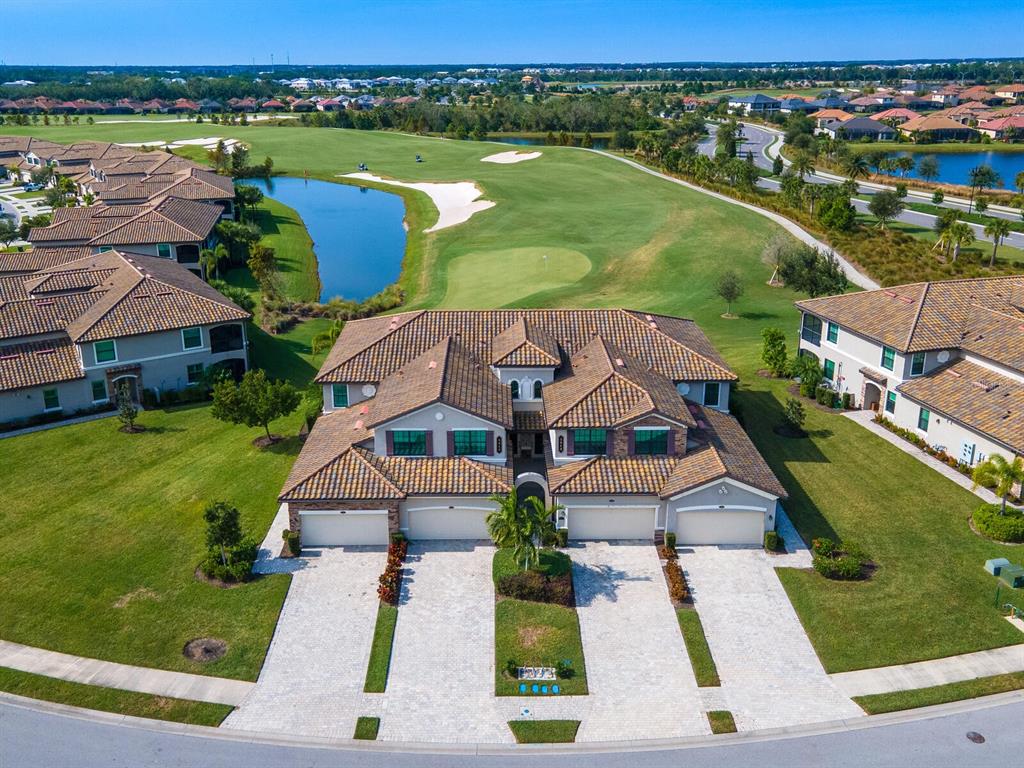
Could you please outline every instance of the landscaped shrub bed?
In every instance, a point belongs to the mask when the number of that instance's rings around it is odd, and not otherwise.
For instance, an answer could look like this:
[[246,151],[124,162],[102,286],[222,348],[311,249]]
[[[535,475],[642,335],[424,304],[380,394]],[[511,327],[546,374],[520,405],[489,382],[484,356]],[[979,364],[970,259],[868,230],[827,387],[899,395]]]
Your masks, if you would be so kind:
[[1005,513],[1001,514],[1001,504],[985,504],[978,507],[972,514],[972,520],[975,528],[983,535],[1001,542],[1016,543],[1024,543],[1024,511],[1010,507],[1006,508]]
[[241,583],[249,580],[252,574],[252,569],[259,551],[259,542],[251,538],[246,538],[239,545],[226,549],[226,564],[219,549],[211,548],[199,566],[204,575],[211,579],[227,583]]
[[393,605],[397,605],[399,600],[401,581],[401,574],[408,547],[408,542],[403,536],[394,535],[389,545],[386,566],[384,571],[379,578],[378,595],[381,601]]
[[873,565],[869,557],[857,544],[850,542],[843,542],[837,543],[830,539],[825,537],[816,539],[812,543],[812,564],[815,570],[824,577],[835,580],[862,580],[867,578]]
[[570,607],[576,606],[572,579],[571,562],[566,554],[552,550],[541,550],[539,565],[527,570],[510,570],[515,567],[507,550],[498,550],[495,561],[495,580],[498,596],[535,602],[548,603]]
[[676,557],[673,557],[667,560],[663,569],[668,586],[670,598],[677,607],[685,603],[689,600],[690,596],[689,590],[682,570]]
[[102,403],[104,404],[79,409],[70,413],[62,412],[40,413],[26,418],[8,422],[0,423],[0,433],[69,420],[80,417],[116,410],[116,405],[112,403]]
[[968,477],[972,476],[972,470],[971,466],[942,451],[936,450],[914,431],[900,427],[879,413],[874,417],[873,421],[886,429],[916,446],[929,455],[935,458]]

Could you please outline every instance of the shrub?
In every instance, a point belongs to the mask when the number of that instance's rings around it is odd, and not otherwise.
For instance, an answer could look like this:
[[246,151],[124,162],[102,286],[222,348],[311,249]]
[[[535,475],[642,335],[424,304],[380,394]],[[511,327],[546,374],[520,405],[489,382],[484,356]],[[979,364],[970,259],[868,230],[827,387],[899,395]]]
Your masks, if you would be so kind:
[[829,538],[825,537],[817,538],[812,541],[812,550],[815,555],[827,557],[831,557],[836,550],[835,542]]
[[226,550],[227,563],[225,563],[220,549],[215,547],[211,548],[200,565],[202,572],[207,576],[227,583],[241,583],[250,579],[259,548],[259,542],[250,538],[246,538],[239,544]]
[[783,411],[783,416],[786,424],[793,430],[802,430],[803,425],[806,417],[804,408],[801,402],[794,398],[787,398]]
[[519,665],[515,660],[510,658],[506,660],[505,665],[505,672],[509,677],[516,678],[518,674]]
[[286,529],[282,533],[282,537],[288,549],[289,553],[293,556],[299,556],[301,552],[301,542],[300,533]]
[[829,408],[833,407],[836,395],[832,390],[824,386],[818,386],[815,391],[815,399],[819,404]]
[[762,330],[763,340],[761,358],[771,375],[777,377],[784,375],[787,367],[787,359],[786,338],[784,333],[781,329],[770,327]]
[[179,393],[175,390],[168,390],[163,392],[162,403],[169,406],[176,405],[179,401]]
[[555,667],[556,675],[558,679],[570,679],[575,676],[575,671],[570,662],[563,660],[557,660]]
[[680,603],[686,601],[689,596],[688,584],[686,584],[685,577],[677,560],[670,560],[667,564],[665,570],[669,587],[669,592],[671,600],[676,603]]
[[158,399],[155,391],[150,388],[143,388],[141,398],[143,407],[147,409],[155,409],[158,405]]
[[851,392],[843,392],[841,398],[841,405],[844,410],[848,410],[852,408],[853,397]]
[[812,546],[813,554],[812,563],[815,570],[824,577],[835,580],[858,580],[866,577],[865,568],[871,563],[870,558],[860,546],[852,542],[837,545],[828,538],[814,539]]
[[499,593],[516,599],[540,602],[545,602],[547,592],[545,575],[533,569],[503,576],[499,579],[498,586]]
[[403,535],[393,536],[389,545],[385,569],[378,579],[378,596],[381,601],[393,605],[397,605],[400,594],[402,567],[407,553],[408,543]]
[[983,504],[972,513],[972,519],[977,530],[987,537],[1004,542],[1020,543],[1024,542],[1024,512],[1008,507],[1005,514],[1000,514],[1001,504]]
[[777,532],[773,530],[765,532],[764,537],[764,549],[770,552],[774,552],[779,551],[781,542],[781,540]]
[[568,543],[568,530],[564,528],[556,530],[556,535],[557,545],[561,548],[565,548]]
[[665,547],[674,551],[676,547],[677,538],[676,533],[671,531],[665,533],[664,540]]

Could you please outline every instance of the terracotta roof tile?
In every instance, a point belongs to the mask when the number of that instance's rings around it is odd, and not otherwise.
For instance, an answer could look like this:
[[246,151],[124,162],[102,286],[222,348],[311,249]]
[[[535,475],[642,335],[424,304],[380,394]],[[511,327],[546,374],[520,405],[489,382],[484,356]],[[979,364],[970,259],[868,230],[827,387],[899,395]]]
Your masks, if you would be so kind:
[[60,338],[32,341],[12,345],[0,346],[0,391],[5,391],[84,378],[76,347],[65,335]]

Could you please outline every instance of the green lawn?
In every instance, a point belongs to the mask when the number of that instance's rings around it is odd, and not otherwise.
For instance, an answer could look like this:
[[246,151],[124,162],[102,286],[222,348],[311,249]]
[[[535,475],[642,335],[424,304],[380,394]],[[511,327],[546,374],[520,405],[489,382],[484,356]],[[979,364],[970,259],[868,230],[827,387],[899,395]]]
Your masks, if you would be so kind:
[[[985,226],[994,220],[1004,220],[1008,221],[1012,230],[1024,233],[1024,220],[1018,219],[999,219],[982,213],[959,211],[958,219]],[[928,203],[910,201],[905,199],[904,204],[907,209],[932,215],[939,215],[945,208]],[[868,197],[860,196],[864,199],[871,199]]]
[[32,199],[41,198],[45,196],[45,191],[41,190],[37,190],[35,191],[26,191],[15,193],[14,192],[13,197],[20,199]]
[[283,293],[289,300],[306,302],[319,300],[320,288],[316,256],[313,250],[313,244],[304,224],[296,211],[267,196],[256,211],[254,221],[265,234],[264,243],[274,249],[282,284]]
[[169,698],[65,681],[0,667],[0,691],[41,700],[133,716],[187,723],[195,725],[218,726],[232,710],[232,706]]
[[707,711],[707,716],[713,733],[718,734],[735,733],[737,730],[734,718],[730,711],[722,710]]
[[905,691],[856,697],[853,699],[866,712],[872,715],[915,708],[930,706],[1011,691],[1024,689],[1024,672],[1013,673],[981,678],[955,683]]
[[371,693],[383,693],[386,687],[393,645],[394,634],[398,616],[398,607],[380,601],[374,632],[364,687],[364,692]]
[[676,611],[678,623],[682,632],[690,661],[699,687],[715,687],[721,685],[716,666],[707,643],[698,612],[692,609],[683,608]]
[[380,717],[364,717],[358,717],[353,738],[357,740],[376,740],[379,731]]
[[[541,549],[539,557],[539,564],[533,568],[551,577],[570,573],[572,566],[571,559],[562,551],[551,549]],[[513,574],[522,569],[515,562],[509,549],[497,549],[492,562],[492,577],[496,585],[502,577]]]
[[508,724],[519,744],[540,743],[573,743],[580,724],[578,720],[523,720],[521,721],[509,721]]

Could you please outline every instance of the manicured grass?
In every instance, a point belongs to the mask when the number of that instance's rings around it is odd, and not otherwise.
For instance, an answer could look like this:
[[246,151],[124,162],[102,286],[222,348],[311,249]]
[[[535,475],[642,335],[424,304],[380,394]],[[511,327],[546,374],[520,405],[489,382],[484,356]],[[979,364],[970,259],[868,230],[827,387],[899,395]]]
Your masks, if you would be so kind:
[[696,610],[685,608],[676,611],[678,621],[697,682],[699,687],[715,687],[721,685],[714,660],[709,649],[699,616]]
[[576,609],[558,605],[504,598],[495,605],[495,648],[496,670],[495,691],[498,696],[519,695],[519,682],[504,674],[507,660],[512,659],[519,665],[540,666],[555,666],[559,660],[568,660],[575,672],[573,678],[556,680],[563,695],[579,695],[588,693],[582,643]]
[[364,688],[364,692],[371,693],[381,693],[385,691],[386,687],[394,639],[394,634],[398,616],[398,607],[384,602],[380,602],[376,621]]
[[197,725],[218,726],[232,710],[232,706],[163,697],[65,681],[0,667],[0,690],[13,694],[57,703],[132,716],[179,722]]
[[[958,216],[959,220],[966,221],[985,226],[994,220],[1004,220],[1008,221],[1012,230],[1017,231],[1024,231],[1024,220],[1018,219],[997,219],[982,213],[959,211]],[[904,200],[904,204],[907,209],[936,216],[948,209],[928,203],[915,202]]]
[[379,731],[380,717],[364,717],[358,717],[353,738],[359,740],[376,740]]
[[573,743],[581,721],[575,720],[522,720],[520,721],[509,721],[508,724],[516,739],[517,743],[523,744],[536,743]]
[[284,295],[288,300],[306,302],[319,300],[320,286],[317,262],[311,239],[298,213],[291,208],[266,196],[255,212],[254,222],[264,233],[264,243],[274,249]]
[[490,298],[503,292],[506,303],[512,304],[536,292],[560,287],[568,282],[574,282],[586,276],[592,266],[588,258],[578,251],[565,248],[530,247],[484,252],[468,253],[453,260],[449,272],[449,286],[444,301],[445,306],[469,309],[490,307]]
[[[555,549],[541,549],[539,556],[539,564],[533,568],[551,577],[560,576],[571,572],[572,566],[571,558],[563,552]],[[521,570],[521,565],[515,563],[510,550],[504,549],[497,549],[492,562],[492,575],[495,586],[502,577],[513,574]]]
[[724,734],[737,732],[735,721],[731,712],[724,710],[707,711],[707,715],[713,734]]
[[28,191],[16,193],[13,194],[13,197],[21,199],[30,199],[41,198],[45,196],[45,191],[39,190],[34,191]]
[[870,715],[930,706],[1011,691],[1024,689],[1024,672],[1017,672],[919,689],[856,697],[852,699]]

